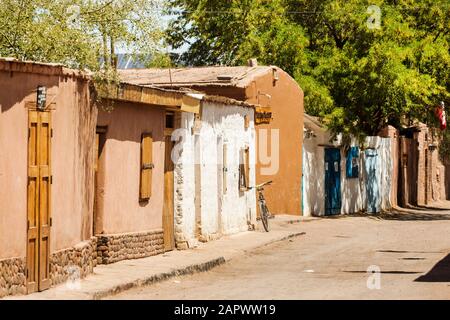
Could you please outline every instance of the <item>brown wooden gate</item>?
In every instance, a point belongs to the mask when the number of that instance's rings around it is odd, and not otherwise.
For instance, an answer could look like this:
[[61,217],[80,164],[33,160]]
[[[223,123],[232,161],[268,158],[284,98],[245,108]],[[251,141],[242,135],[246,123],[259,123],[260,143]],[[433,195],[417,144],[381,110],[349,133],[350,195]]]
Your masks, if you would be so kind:
[[30,110],[29,112],[28,141],[28,193],[27,216],[27,284],[28,293],[45,290],[50,287],[50,271],[49,260],[50,256],[51,202],[51,185],[52,181],[51,170],[51,138],[52,134],[51,123],[51,112]]

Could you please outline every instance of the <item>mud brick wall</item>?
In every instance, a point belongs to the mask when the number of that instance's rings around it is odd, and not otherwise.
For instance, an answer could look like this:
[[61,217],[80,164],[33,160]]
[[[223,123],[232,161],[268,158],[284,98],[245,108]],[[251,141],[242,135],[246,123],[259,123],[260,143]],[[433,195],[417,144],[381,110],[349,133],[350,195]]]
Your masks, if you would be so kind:
[[0,298],[10,295],[26,294],[26,262],[25,258],[11,258],[13,259],[0,260]]
[[70,278],[83,278],[92,273],[94,268],[97,264],[97,241],[95,237],[90,240],[84,242],[72,248],[63,250],[53,253],[50,258],[50,273],[52,285],[55,285],[66,282]]
[[154,231],[146,232],[111,235],[99,235],[97,241],[97,264],[109,264],[124,260],[139,259],[164,253],[164,237],[163,230],[156,230]]

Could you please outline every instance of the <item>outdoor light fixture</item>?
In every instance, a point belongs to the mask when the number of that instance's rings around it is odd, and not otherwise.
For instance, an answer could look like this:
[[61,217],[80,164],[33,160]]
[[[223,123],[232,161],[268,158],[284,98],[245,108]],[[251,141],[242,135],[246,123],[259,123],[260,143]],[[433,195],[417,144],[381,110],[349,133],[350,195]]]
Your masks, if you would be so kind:
[[38,86],[37,89],[37,104],[36,106],[38,110],[45,110],[46,105],[47,91],[46,87],[44,86]]
[[279,76],[278,71],[276,68],[273,68],[273,76],[274,82],[278,81],[279,80]]

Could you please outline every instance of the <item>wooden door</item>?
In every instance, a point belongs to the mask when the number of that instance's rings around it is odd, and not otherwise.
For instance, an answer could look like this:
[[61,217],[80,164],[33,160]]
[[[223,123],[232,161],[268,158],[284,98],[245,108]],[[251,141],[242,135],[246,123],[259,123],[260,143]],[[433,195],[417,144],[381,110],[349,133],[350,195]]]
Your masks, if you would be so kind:
[[335,148],[326,148],[325,151],[325,215],[329,216],[332,215],[337,215],[341,213],[341,191],[340,180],[341,176],[340,161],[341,161],[340,150]]
[[27,227],[27,284],[28,292],[42,291],[50,288],[50,270],[49,261],[50,257],[51,201],[51,141],[52,130],[51,129],[51,116],[50,112],[38,111],[29,111],[28,157],[28,182]]
[[171,136],[169,135],[165,137],[165,155],[164,178],[164,194],[163,217],[164,243],[165,251],[172,251],[175,247],[174,219],[174,164],[171,156],[174,145],[174,142],[171,141]]

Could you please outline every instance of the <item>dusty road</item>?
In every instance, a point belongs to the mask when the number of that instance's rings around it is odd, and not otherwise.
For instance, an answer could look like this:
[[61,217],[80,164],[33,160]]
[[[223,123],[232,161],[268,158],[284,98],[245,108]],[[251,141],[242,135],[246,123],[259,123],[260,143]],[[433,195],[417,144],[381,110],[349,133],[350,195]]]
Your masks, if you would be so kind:
[[[307,234],[298,238],[265,247],[206,273],[177,278],[145,288],[132,289],[110,299],[308,299],[450,299],[450,210],[437,210],[431,211],[417,210],[407,213],[393,214],[380,217],[353,217],[333,218],[304,222],[303,229]],[[366,270],[372,265],[380,268],[380,289],[368,289],[367,282],[369,275]],[[369,282],[376,286],[376,282]]]

